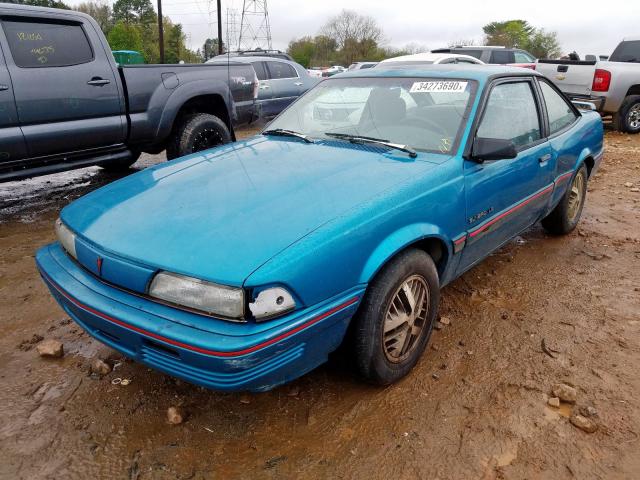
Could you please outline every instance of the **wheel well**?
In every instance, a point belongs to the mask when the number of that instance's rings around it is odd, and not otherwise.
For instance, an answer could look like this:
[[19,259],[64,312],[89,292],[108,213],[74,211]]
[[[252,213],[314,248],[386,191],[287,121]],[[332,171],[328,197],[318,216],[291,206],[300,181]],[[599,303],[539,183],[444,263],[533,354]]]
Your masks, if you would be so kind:
[[584,162],[586,166],[588,175],[590,178],[591,172],[595,164],[594,158],[590,156],[585,158]]
[[640,95],[640,84],[636,85],[631,86],[627,92],[626,96],[635,95]]
[[381,268],[398,255],[411,248],[422,250],[431,256],[436,266],[439,278],[441,278],[445,270],[448,260],[448,251],[445,244],[441,239],[434,237],[427,237],[429,238],[424,238],[407,245],[398,251],[392,256],[387,258],[383,265],[378,269],[378,273]]
[[235,141],[235,135],[231,123],[228,110],[226,104],[221,96],[216,94],[209,95],[203,95],[191,98],[180,108],[173,122],[172,131],[177,127],[185,116],[198,113],[205,113],[213,115],[221,119],[225,123]]
[[408,246],[409,249],[411,247],[421,249],[430,255],[436,265],[439,277],[441,278],[445,270],[448,260],[448,251],[444,242],[440,239],[433,237],[422,239]]

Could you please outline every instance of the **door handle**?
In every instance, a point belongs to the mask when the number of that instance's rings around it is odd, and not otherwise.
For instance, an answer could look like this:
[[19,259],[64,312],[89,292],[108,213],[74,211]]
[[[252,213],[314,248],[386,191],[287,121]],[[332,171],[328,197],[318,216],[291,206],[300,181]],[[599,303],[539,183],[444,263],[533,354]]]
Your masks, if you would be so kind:
[[258,88],[261,90],[265,90],[271,88],[267,85],[262,85]]
[[9,89],[9,86],[8,85],[0,84],[0,91],[5,91]]
[[87,83],[88,85],[95,86],[101,86],[109,84],[110,82],[109,80],[100,78],[101,77],[94,77],[89,81]]
[[546,154],[540,157],[539,158],[538,160],[540,164],[543,164],[549,161],[552,157],[553,156],[549,153]]
[[295,82],[294,85],[298,86],[302,86],[303,84],[303,82]]

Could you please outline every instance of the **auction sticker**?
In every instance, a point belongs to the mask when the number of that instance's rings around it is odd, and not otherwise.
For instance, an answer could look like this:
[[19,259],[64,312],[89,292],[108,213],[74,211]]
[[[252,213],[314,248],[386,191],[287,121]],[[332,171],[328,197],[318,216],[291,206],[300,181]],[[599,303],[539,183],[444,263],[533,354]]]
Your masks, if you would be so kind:
[[434,93],[438,92],[447,93],[447,92],[456,93],[464,92],[468,82],[464,81],[428,81],[424,82],[414,82],[410,90],[410,93]]

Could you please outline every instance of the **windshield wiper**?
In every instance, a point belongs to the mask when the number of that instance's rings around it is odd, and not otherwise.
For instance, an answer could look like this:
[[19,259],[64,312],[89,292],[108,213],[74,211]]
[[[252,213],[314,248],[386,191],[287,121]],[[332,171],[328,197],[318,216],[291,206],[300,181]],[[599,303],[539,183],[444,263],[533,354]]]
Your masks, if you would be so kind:
[[307,143],[314,143],[313,140],[306,135],[302,133],[291,130],[278,128],[274,129],[266,130],[262,132],[263,135],[284,136],[288,136],[302,139]]
[[339,139],[343,139],[355,144],[360,143],[369,143],[381,145],[408,153],[411,158],[417,157],[417,152],[409,146],[400,144],[393,143],[388,140],[365,136],[333,132],[325,132],[325,135]]

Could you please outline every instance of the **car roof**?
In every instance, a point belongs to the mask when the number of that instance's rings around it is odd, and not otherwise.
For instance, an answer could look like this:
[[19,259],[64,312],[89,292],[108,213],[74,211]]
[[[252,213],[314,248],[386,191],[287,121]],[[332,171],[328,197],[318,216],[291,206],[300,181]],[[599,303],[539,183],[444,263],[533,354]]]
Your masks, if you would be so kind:
[[404,65],[398,68],[377,68],[361,70],[352,70],[335,76],[330,78],[369,77],[422,77],[476,80],[482,82],[488,79],[498,77],[527,76],[541,76],[541,74],[533,70],[519,67],[513,67],[498,65],[475,65],[453,64],[426,64],[424,65]]
[[298,64],[292,61],[278,57],[254,56],[245,55],[239,56],[231,56],[229,57],[225,55],[219,56],[208,59],[206,63],[226,63],[228,57],[231,62],[237,62],[246,63],[272,61],[285,63],[290,64],[293,66]]
[[425,52],[416,54],[399,56],[387,59],[380,62],[381,64],[385,64],[397,62],[405,62],[409,61],[413,62],[428,61],[434,62],[440,60],[450,58],[462,58],[476,62],[481,62],[477,59],[467,55],[452,53],[439,53]]

